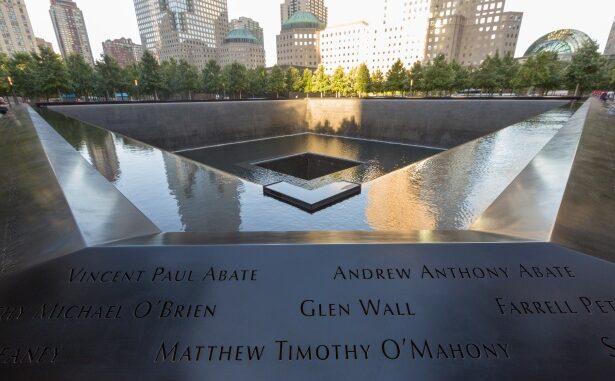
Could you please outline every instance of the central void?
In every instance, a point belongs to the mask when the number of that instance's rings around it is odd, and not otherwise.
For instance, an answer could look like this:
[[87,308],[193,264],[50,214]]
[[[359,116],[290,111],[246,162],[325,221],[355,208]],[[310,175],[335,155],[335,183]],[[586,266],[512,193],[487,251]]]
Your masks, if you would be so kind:
[[302,154],[294,155],[277,159],[256,163],[254,165],[277,172],[307,180],[311,180],[363,164],[359,162],[310,153],[304,153]]
[[442,152],[441,149],[371,140],[355,139],[308,133],[220,145],[176,152],[175,153],[195,161],[264,186],[280,182],[285,182],[307,189],[314,189],[341,181],[362,184]]

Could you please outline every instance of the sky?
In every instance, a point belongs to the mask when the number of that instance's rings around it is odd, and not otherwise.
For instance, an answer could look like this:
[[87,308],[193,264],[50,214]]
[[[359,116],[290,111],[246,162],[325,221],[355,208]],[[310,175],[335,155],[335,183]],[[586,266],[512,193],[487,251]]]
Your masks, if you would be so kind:
[[[603,50],[612,24],[615,17],[615,0],[506,0],[506,10],[525,12],[517,47],[516,56],[522,56],[526,49],[539,37],[557,29],[570,28],[581,30],[597,41]],[[102,52],[102,41],[123,37],[132,38],[136,43],[140,43],[133,0],[75,0],[83,12],[95,60]],[[276,63],[276,48],[275,39],[280,30],[280,5],[283,0],[228,0],[229,18],[244,16],[252,18],[259,22],[265,33],[265,45],[268,67]],[[357,20],[373,21],[373,15],[378,14],[377,9],[382,6],[383,0],[324,0],[329,9],[329,26]],[[59,53],[57,42],[49,14],[49,0],[25,0],[36,36],[51,42]]]

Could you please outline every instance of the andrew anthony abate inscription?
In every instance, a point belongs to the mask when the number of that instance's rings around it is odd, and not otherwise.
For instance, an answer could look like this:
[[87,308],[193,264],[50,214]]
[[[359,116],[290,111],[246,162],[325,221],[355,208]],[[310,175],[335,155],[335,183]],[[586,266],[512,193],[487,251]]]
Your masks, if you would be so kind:
[[613,265],[561,248],[545,244],[475,244],[469,245],[388,245],[157,247],[88,249],[20,273],[7,275],[0,279],[0,380],[93,380],[290,380],[339,379],[371,380],[478,379],[609,379],[615,370],[615,280]]

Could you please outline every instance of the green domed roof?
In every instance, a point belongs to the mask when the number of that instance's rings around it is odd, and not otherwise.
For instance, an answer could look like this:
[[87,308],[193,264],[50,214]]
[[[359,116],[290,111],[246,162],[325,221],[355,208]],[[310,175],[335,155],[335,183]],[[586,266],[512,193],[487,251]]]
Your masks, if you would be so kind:
[[303,11],[297,11],[282,25],[282,29],[285,30],[299,28],[305,28],[324,29],[325,25],[319,20],[317,16],[309,12]]
[[586,34],[580,31],[572,29],[562,29],[550,33],[543,36],[531,45],[526,52],[524,56],[527,57],[534,55],[540,52],[545,51],[557,53],[560,59],[569,60],[583,45],[583,44],[592,40]]
[[245,43],[252,43],[256,44],[258,42],[256,37],[252,33],[249,29],[242,28],[232,30],[225,38],[224,41],[226,43],[238,42]]

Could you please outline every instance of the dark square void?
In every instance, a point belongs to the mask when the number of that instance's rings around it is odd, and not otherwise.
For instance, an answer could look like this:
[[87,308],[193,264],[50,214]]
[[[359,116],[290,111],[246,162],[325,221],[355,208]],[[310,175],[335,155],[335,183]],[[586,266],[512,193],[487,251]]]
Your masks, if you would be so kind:
[[311,180],[363,164],[359,162],[311,153],[303,153],[297,155],[289,156],[272,160],[256,163],[254,164],[257,166],[306,180]]

